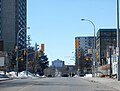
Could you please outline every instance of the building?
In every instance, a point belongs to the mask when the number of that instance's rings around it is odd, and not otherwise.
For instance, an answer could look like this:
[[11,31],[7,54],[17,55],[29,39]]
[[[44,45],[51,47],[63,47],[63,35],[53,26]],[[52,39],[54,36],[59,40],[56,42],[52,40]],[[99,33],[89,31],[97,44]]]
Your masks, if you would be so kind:
[[107,57],[107,52],[111,51],[110,50],[110,48],[111,46],[113,50],[114,49],[116,48],[116,37],[117,39],[116,35],[116,31],[118,30],[114,29],[99,29],[97,33],[96,46],[97,51],[96,55],[97,53],[97,58],[98,64],[102,66],[103,65],[107,64],[108,63],[106,59]]
[[[11,53],[11,51],[15,48],[17,41],[17,35],[18,31],[22,28],[25,28],[27,25],[27,0],[0,0],[0,51],[8,51],[6,52]],[[19,34],[19,48],[21,48],[21,49],[25,47],[26,45],[26,29],[22,31]]]
[[[82,37],[75,37],[75,51],[76,65],[77,70],[80,70],[80,72],[83,72],[85,68],[85,65],[90,64],[90,66],[91,66],[92,62],[91,64],[92,61],[90,57],[89,60],[87,57],[88,54],[92,54],[92,50],[94,47],[94,36],[86,36]],[[84,59],[87,58],[88,60],[86,60]],[[91,68],[91,67],[89,67],[87,68]],[[96,40],[96,37],[95,38]]]
[[64,61],[58,59],[53,61],[52,62],[52,67],[55,68],[60,68],[64,67]]
[[79,43],[79,46],[78,51],[80,51],[80,49],[83,49],[84,53],[88,53],[88,49],[90,49],[94,47],[94,37],[92,36],[86,36],[84,37],[75,37],[75,43],[78,39]]

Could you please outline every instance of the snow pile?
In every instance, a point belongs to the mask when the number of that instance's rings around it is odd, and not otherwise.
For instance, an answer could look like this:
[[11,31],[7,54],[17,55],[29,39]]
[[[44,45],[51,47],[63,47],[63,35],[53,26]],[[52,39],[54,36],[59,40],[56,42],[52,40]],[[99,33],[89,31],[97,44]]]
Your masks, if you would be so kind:
[[73,76],[76,77],[80,77],[77,75]]
[[[19,72],[17,77],[17,72],[11,71],[13,72],[9,72],[7,73],[6,71],[6,75],[11,78],[30,78],[41,77],[37,74],[35,75],[29,72],[28,71],[28,75],[27,77],[26,71]],[[0,71],[0,74],[4,74],[4,71]]]
[[92,74],[86,74],[85,77],[92,77]]
[[7,75],[11,78],[17,78],[16,72],[13,71],[6,74]]
[[34,77],[34,74],[33,74],[29,72],[28,71],[28,76],[26,75],[26,71],[23,71],[19,73],[18,76],[19,77]]
[[[33,78],[35,77],[34,74],[33,74],[29,72],[28,71],[28,76],[26,75],[26,71],[19,72],[17,77],[17,73],[13,71],[6,74],[11,78],[24,78],[28,77]],[[36,76],[39,77],[39,75]]]
[[4,71],[0,71],[0,74],[4,74]]

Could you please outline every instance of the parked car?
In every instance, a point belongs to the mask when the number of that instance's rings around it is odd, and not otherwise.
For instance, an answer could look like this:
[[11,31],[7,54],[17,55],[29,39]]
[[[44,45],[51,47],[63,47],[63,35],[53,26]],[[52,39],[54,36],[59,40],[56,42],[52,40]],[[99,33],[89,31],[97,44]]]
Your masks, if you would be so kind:
[[80,73],[79,75],[80,77],[84,77],[86,75],[84,73]]
[[60,76],[65,77],[69,77],[69,75],[67,74],[63,74]]
[[0,78],[9,78],[7,75],[1,74],[0,73]]

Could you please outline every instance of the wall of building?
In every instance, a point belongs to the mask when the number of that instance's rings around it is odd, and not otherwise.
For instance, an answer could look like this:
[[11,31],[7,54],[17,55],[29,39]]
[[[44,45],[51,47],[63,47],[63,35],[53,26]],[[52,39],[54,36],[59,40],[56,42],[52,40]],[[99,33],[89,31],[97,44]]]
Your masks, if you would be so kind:
[[[27,23],[26,21],[27,17],[27,8],[26,3],[27,5],[27,0],[1,0],[0,4],[1,3],[0,9],[1,7],[0,20],[1,23],[0,28],[0,40],[3,41],[3,45],[4,51],[5,51],[9,52],[13,50],[16,45],[17,39],[17,33],[21,28],[26,27]],[[20,35],[19,33],[20,37],[19,42],[20,47],[25,47],[26,45],[26,30],[22,31],[21,31]]]
[[52,67],[56,68],[60,68],[64,67],[64,61],[58,59],[53,61],[52,62]]
[[[114,46],[115,49],[116,45],[116,29],[99,29],[97,33],[97,37],[96,44],[97,42],[96,47],[98,55],[98,61],[99,65],[104,65],[102,64],[107,63],[106,61],[105,63],[107,55],[107,51],[109,50],[109,46]],[[104,59],[105,59],[103,63],[102,60]]]

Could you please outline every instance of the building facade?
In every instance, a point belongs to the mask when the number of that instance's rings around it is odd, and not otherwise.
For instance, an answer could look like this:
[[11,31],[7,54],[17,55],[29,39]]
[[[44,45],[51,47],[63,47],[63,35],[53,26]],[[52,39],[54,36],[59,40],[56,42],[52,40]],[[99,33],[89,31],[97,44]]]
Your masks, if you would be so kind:
[[[15,47],[17,43],[17,35],[18,31],[22,28],[25,28],[27,25],[27,0],[0,0],[0,51],[7,51],[9,53],[13,50],[14,50]],[[21,49],[25,47],[26,45],[26,29],[20,32],[18,37],[19,39],[19,48]]]
[[[106,59],[107,57],[107,52],[111,51],[110,50],[110,48],[111,46],[113,50],[114,49],[116,48],[116,37],[117,39],[116,35],[116,31],[118,30],[114,29],[99,29],[97,33],[96,46],[97,51],[96,55],[97,53],[97,58],[98,64],[102,66],[103,65],[107,64],[108,63]],[[119,41],[120,43],[120,40]]]
[[[88,59],[87,56],[88,58],[88,54],[92,54],[92,52],[91,52],[94,47],[94,39],[96,40],[96,36],[95,39],[94,36],[87,36],[83,37],[75,37],[75,54],[76,62],[75,62],[77,70],[80,70],[78,71],[83,72],[85,69],[88,70],[86,69],[91,70],[92,61],[90,57],[91,57],[91,55]],[[89,64],[89,68],[88,66]]]
[[75,43],[77,39],[79,42],[79,46],[78,51],[80,51],[80,49],[83,49],[84,53],[88,53],[88,49],[90,49],[94,47],[94,37],[92,36],[87,36],[83,37],[75,37]]
[[64,61],[58,59],[53,61],[52,62],[52,67],[55,68],[60,68],[64,67]]

